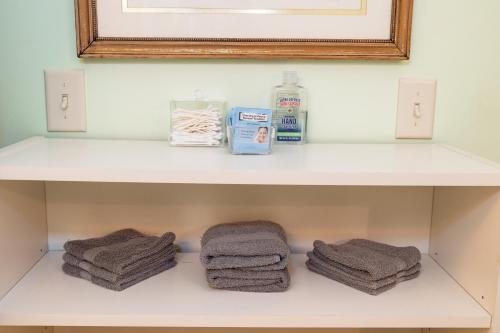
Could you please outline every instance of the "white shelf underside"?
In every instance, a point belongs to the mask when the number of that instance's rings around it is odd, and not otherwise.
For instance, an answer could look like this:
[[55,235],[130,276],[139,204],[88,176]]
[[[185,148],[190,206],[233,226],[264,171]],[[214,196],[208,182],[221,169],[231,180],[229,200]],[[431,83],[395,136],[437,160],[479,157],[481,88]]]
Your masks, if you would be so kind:
[[267,156],[234,156],[222,148],[190,148],[170,147],[168,142],[151,141],[61,139],[50,139],[35,137],[0,150],[0,180],[82,181],[93,182],[181,183],[200,184],[303,185],[344,185],[351,186],[362,185],[385,186],[500,186],[500,167],[494,163],[439,144],[309,144],[301,146],[276,145],[274,153]]
[[49,326],[112,326],[153,327],[279,327],[342,328],[346,327],[365,328],[437,328],[446,327],[485,328],[490,326],[491,317],[443,270],[428,255],[422,258],[422,275],[414,280],[402,283],[395,288],[378,296],[370,296],[311,272],[304,265],[306,255],[293,255],[291,261],[292,284],[288,292],[271,294],[242,293],[210,289],[207,285],[203,269],[199,262],[198,254],[179,254],[177,267],[121,292],[108,291],[83,280],[66,276],[60,268],[62,252],[49,252],[0,302],[0,325]]

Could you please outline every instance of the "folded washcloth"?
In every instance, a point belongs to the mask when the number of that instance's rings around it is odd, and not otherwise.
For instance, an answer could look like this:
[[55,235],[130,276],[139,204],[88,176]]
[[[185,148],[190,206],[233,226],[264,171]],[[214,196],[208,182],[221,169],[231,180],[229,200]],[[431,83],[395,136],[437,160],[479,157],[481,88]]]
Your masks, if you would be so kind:
[[263,271],[251,271],[239,269],[225,269],[207,270],[207,279],[210,286],[214,288],[237,291],[252,292],[283,292],[290,286],[290,276],[287,268],[281,270]]
[[160,261],[142,270],[127,273],[119,277],[116,281],[112,282],[92,275],[92,274],[85,270],[67,263],[64,263],[62,268],[65,273],[69,275],[87,280],[95,284],[108,289],[116,291],[121,291],[138,283],[160,273],[173,267],[177,264],[174,258],[167,261]]
[[287,266],[290,251],[288,246],[285,232],[281,226],[275,223],[267,221],[255,221],[251,222],[245,222],[221,224],[215,226],[208,229],[203,236],[201,242],[201,250],[200,259],[204,267],[208,269],[220,269],[243,268],[256,271],[281,270]]
[[168,232],[160,237],[145,235],[133,229],[123,229],[103,237],[80,240],[69,241],[65,243],[64,248],[66,252],[77,258],[84,260],[113,273],[120,275],[141,266],[143,260],[163,250],[174,242],[175,238],[175,234]]
[[408,274],[408,272],[413,272],[420,269],[420,263],[417,264],[405,270],[400,271],[393,275],[377,280],[374,279],[371,275],[364,271],[358,269],[354,269],[350,267],[342,265],[336,262],[331,260],[324,256],[315,248],[312,252],[308,252],[307,255],[312,262],[318,266],[322,266],[330,271],[334,272],[338,274],[345,274],[345,275],[361,281],[377,283],[379,285],[388,279],[396,279],[403,276],[414,274],[412,273]]
[[405,276],[399,278],[394,282],[380,287],[376,289],[372,289],[373,285],[372,284],[358,280],[354,280],[349,277],[334,274],[322,268],[311,263],[311,260],[307,260],[306,264],[309,269],[314,272],[356,289],[374,296],[378,295],[396,286],[400,282],[406,281],[414,278],[418,277],[420,271],[418,271],[414,274]]
[[323,242],[318,240],[314,242],[314,255],[319,256],[331,266],[337,267],[358,278],[365,281],[375,281],[396,275],[400,272],[409,270],[419,263],[421,258],[421,252],[415,247],[397,247],[367,240],[355,239],[340,245],[328,245]]
[[349,270],[345,270],[337,266],[333,266],[316,256],[313,252],[309,252],[308,254],[309,260],[305,263],[310,270],[364,292],[368,293],[372,295],[377,295],[392,288],[401,282],[416,278],[420,272],[421,265],[417,264],[408,270],[402,271],[394,275],[378,280],[365,280],[349,273]]
[[96,266],[90,262],[76,257],[68,253],[63,254],[63,258],[64,262],[72,266],[80,268],[84,270],[94,277],[113,282],[121,281],[124,275],[133,275],[148,269],[149,267],[157,265],[159,263],[164,263],[170,261],[175,258],[176,253],[176,249],[174,245],[170,244],[162,250],[138,262],[133,265],[129,265],[125,271],[123,271],[121,275],[107,270],[103,268]]

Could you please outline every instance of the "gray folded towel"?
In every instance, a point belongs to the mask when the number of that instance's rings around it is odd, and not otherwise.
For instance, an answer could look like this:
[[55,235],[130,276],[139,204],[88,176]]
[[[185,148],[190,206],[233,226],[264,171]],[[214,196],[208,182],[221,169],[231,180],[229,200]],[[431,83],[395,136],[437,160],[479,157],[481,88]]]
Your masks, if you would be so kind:
[[286,291],[290,284],[290,276],[287,268],[282,270],[260,271],[256,271],[237,269],[225,269],[207,270],[207,279],[210,286],[214,288],[237,291],[252,292],[281,292]]
[[69,275],[87,280],[95,284],[108,289],[116,291],[121,291],[134,285],[142,281],[160,273],[173,267],[177,264],[174,258],[167,261],[160,261],[146,268],[147,269],[127,273],[119,277],[116,281],[112,282],[92,275],[92,274],[85,270],[67,263],[64,263],[62,268],[65,273]]
[[69,241],[65,243],[64,248],[66,252],[77,258],[91,263],[96,266],[103,268],[118,275],[142,266],[142,261],[147,258],[163,250],[174,242],[175,238],[175,234],[168,232],[161,237],[151,236],[147,236],[133,229],[123,229],[103,237],[80,240]]
[[366,280],[354,274],[352,274],[353,270],[348,268],[343,268],[337,265],[331,265],[330,262],[324,260],[313,252],[308,252],[307,255],[309,259],[306,263],[307,266],[310,270],[354,288],[373,295],[377,295],[395,286],[399,283],[411,279],[416,278],[419,274],[421,267],[419,263],[407,270],[401,271],[394,275],[378,280]]
[[221,224],[215,226],[208,229],[203,236],[201,242],[201,250],[200,259],[204,267],[208,269],[224,269],[243,268],[256,271],[283,270],[287,265],[290,251],[288,246],[285,232],[281,226],[275,223],[267,221],[254,221],[250,222],[244,222]]
[[421,266],[420,263],[418,263],[412,267],[398,272],[396,274],[377,280],[373,279],[373,277],[365,271],[354,269],[350,267],[342,265],[336,262],[331,260],[324,256],[315,248],[312,252],[308,252],[307,255],[312,262],[318,266],[323,266],[324,268],[334,272],[338,274],[344,274],[358,280],[368,282],[373,282],[379,285],[383,283],[384,281],[392,279],[396,279],[409,274],[406,273],[415,271],[415,269],[419,270]]
[[398,247],[361,239],[355,239],[340,245],[328,245],[323,242],[318,240],[314,242],[314,254],[328,261],[329,265],[344,269],[350,274],[360,279],[367,281],[377,281],[388,277],[397,275],[400,271],[407,271],[419,263],[421,259],[421,252],[415,247]]
[[63,254],[63,258],[64,262],[72,266],[80,268],[94,277],[112,282],[116,282],[122,280],[124,275],[133,275],[138,274],[159,263],[164,263],[173,260],[176,254],[176,249],[174,245],[170,244],[162,250],[148,257],[133,265],[129,265],[125,271],[123,271],[121,275],[107,270],[103,268],[96,266],[90,262],[76,257],[68,253]]
[[400,282],[406,281],[417,277],[421,271],[417,270],[414,274],[398,277],[395,282],[385,285],[375,288],[373,282],[365,282],[361,280],[356,280],[351,277],[334,273],[319,266],[313,264],[311,260],[307,260],[306,264],[309,269],[314,272],[356,289],[374,296],[378,295],[396,286]]

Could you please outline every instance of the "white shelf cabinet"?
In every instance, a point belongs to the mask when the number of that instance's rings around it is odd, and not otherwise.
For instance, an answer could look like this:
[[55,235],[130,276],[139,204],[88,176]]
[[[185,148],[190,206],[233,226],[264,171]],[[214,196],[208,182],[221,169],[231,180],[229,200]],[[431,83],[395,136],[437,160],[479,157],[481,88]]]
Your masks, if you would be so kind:
[[[278,146],[271,156],[232,156],[222,149],[173,148],[164,142],[64,139],[35,137],[0,150],[0,242],[4,245],[0,255],[0,266],[10,268],[0,273],[0,326],[242,327],[367,328],[475,328],[497,333],[492,325],[497,301],[500,248],[500,167],[494,163],[448,146],[435,144],[335,145]],[[291,261],[292,284],[288,292],[275,294],[254,294],[213,290],[208,287],[198,258],[199,238],[208,225],[235,219],[260,218],[276,219],[288,232],[294,254]],[[187,253],[180,254],[177,267],[120,293],[105,290],[82,280],[68,277],[61,270],[61,246],[64,240],[98,235],[124,227],[135,227],[149,232],[174,231],[178,236],[177,242]],[[317,239],[333,241],[356,236],[365,237],[398,245],[415,243],[424,253],[421,276],[375,298],[307,271],[303,252]]]
[[171,147],[168,142],[153,141],[51,139],[36,137],[0,150],[0,179],[13,180],[160,183],[208,184],[291,185],[402,186],[500,186],[500,171],[499,166],[455,149],[437,144],[310,144],[299,146],[276,145],[274,154],[263,156],[231,156],[226,149],[188,148]]
[[490,326],[490,315],[475,302],[469,295],[428,256],[424,256],[422,274],[419,278],[403,284],[377,297],[367,295],[308,271],[304,264],[306,255],[292,255],[291,261],[293,281],[290,290],[284,293],[260,294],[213,290],[206,285],[204,269],[199,263],[199,253],[179,254],[177,267],[120,293],[98,288],[84,280],[69,278],[61,271],[62,252],[49,252],[5,298],[0,307],[2,324],[13,325],[76,326],[231,327],[398,327],[486,327]]

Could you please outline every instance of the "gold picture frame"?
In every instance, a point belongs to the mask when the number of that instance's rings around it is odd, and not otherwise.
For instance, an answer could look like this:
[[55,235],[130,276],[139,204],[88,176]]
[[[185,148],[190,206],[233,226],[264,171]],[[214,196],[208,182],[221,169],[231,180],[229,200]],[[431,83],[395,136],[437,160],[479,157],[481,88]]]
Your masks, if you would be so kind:
[[[203,38],[152,38],[100,37],[97,22],[96,0],[75,0],[76,27],[77,37],[77,56],[83,58],[243,58],[266,59],[359,59],[382,60],[400,60],[409,59],[412,21],[413,0],[392,0],[392,13],[390,38],[381,40],[365,39],[336,39],[332,40],[312,39],[257,39]],[[271,14],[260,11],[254,13],[262,15]],[[302,12],[292,13],[288,14],[305,14]]]

